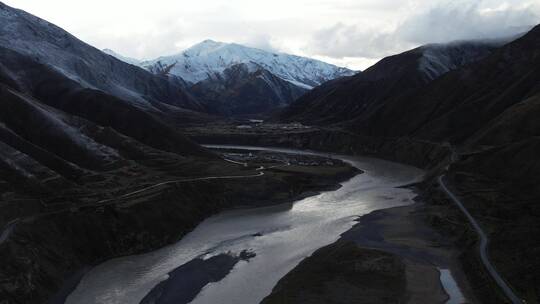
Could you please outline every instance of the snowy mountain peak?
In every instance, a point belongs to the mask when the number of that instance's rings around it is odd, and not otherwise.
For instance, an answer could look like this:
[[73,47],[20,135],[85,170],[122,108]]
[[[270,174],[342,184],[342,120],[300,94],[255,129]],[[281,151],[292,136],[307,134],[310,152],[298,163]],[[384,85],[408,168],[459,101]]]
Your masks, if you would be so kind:
[[166,73],[178,76],[191,83],[197,83],[206,79],[217,73],[220,73],[231,66],[242,63],[252,63],[256,64],[280,78],[305,88],[311,88],[329,80],[354,74],[354,71],[336,66],[313,59],[281,53],[274,53],[234,43],[227,43],[210,40],[205,40],[176,55],[162,57],[141,63],[142,66],[155,73]]
[[[203,41],[192,46],[176,56],[192,56],[190,57],[197,56],[207,56],[212,53],[219,52],[219,50],[227,45],[226,43],[219,42],[212,40],[208,39]],[[157,59],[163,59],[169,57],[161,57]]]
[[206,39],[200,42],[201,43],[196,44],[193,46],[192,47],[199,45],[205,45],[209,46],[216,45],[223,45],[227,43],[217,41],[210,39]]

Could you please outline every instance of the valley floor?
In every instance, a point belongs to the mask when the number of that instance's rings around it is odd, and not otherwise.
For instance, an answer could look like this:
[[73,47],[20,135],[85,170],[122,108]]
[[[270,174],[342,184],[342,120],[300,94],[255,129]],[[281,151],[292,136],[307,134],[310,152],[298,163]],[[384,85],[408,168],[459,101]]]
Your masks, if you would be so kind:
[[[519,182],[506,180],[499,176],[512,175],[519,176],[517,167],[507,167],[502,163],[497,149],[482,151],[462,151],[458,153],[446,143],[429,142],[411,138],[378,138],[358,136],[336,128],[332,129],[292,124],[279,124],[261,121],[254,123],[239,122],[227,123],[218,127],[194,126],[184,129],[194,140],[219,144],[226,143],[267,146],[276,146],[336,152],[355,155],[370,155],[429,169],[426,181],[420,185],[421,198],[424,203],[423,211],[415,211],[417,225],[426,225],[441,236],[437,241],[423,240],[436,246],[440,241],[453,251],[451,261],[446,263],[456,274],[460,284],[465,286],[464,292],[468,300],[483,303],[504,303],[509,302],[485,269],[478,255],[478,237],[463,214],[439,187],[437,177],[446,172],[449,185],[486,232],[491,240],[489,247],[489,254],[494,266],[518,296],[530,303],[538,302],[538,264],[540,260],[535,255],[539,247],[538,236],[537,196],[532,182],[526,185]],[[492,169],[490,173],[481,166],[487,163]],[[495,174],[503,170],[505,174]]]
[[[5,192],[1,204],[3,229],[0,238],[0,258],[15,262],[2,265],[0,281],[0,297],[7,303],[39,303],[64,286],[64,290],[57,294],[60,304],[75,286],[84,270],[107,259],[150,251],[178,240],[203,219],[221,210],[239,207],[253,207],[296,200],[323,190],[334,189],[338,183],[359,172],[343,164],[316,158],[292,158],[270,153],[241,153],[233,149],[223,153],[228,162],[203,163],[173,160],[162,156],[143,162],[152,174],[142,174],[140,165],[113,167],[109,173],[94,178],[88,176],[87,189],[77,195],[39,200]],[[365,139],[337,130],[322,129],[295,124],[278,124],[259,122],[241,121],[207,126],[193,126],[183,129],[196,141],[215,144],[242,144],[320,150],[350,154],[367,154],[430,169],[426,182],[419,185],[420,199],[415,205],[377,211],[362,217],[354,228],[342,235],[340,241],[320,249],[283,278],[266,299],[264,303],[324,303],[348,303],[352,299],[360,303],[360,299],[379,299],[384,303],[404,302],[421,303],[446,303],[449,294],[457,295],[441,284],[450,272],[468,302],[504,303],[504,298],[485,272],[477,256],[476,237],[459,211],[437,187],[434,177],[443,169],[432,164],[444,163],[449,154],[448,147],[442,144],[407,140]],[[529,298],[534,300],[536,259],[520,245],[518,255],[528,259],[515,260],[516,254],[508,244],[513,236],[522,239],[528,235],[534,235],[533,213],[527,215],[523,225],[514,225],[504,213],[504,206],[492,202],[513,201],[494,181],[477,177],[465,165],[459,171],[451,167],[449,179],[459,195],[465,198],[471,211],[495,241],[492,252],[496,268],[519,288],[520,294],[529,293]],[[238,179],[206,179],[210,177],[245,176]],[[217,258],[216,263],[230,264],[237,261]],[[519,243],[536,246],[534,237]],[[522,269],[526,276],[519,276],[517,269]],[[529,271],[522,261],[532,265]],[[533,234],[517,233],[530,230]]]

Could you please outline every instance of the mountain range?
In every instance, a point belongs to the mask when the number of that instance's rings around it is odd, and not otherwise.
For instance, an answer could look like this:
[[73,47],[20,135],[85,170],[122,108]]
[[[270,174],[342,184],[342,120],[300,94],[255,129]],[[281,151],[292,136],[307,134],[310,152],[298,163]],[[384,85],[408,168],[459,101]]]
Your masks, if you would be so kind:
[[[309,90],[327,81],[341,77],[353,75],[354,71],[336,66],[313,59],[281,53],[275,53],[234,43],[227,43],[205,40],[175,55],[162,57],[153,60],[143,61],[125,57],[107,49],[104,52],[128,63],[140,66],[157,75],[167,76],[171,78],[179,78],[186,82],[186,88],[194,91],[200,101],[206,105],[209,112],[230,116],[240,114],[258,114],[278,109],[284,107]],[[240,72],[242,77],[238,78]]]
[[223,72],[227,68],[238,63],[255,63],[277,76],[296,85],[309,89],[329,80],[344,76],[351,76],[354,72],[348,69],[339,67],[313,59],[281,53],[274,53],[233,43],[227,43],[205,40],[176,55],[163,57],[148,61],[141,62],[141,65],[152,71],[159,72],[166,70],[171,74],[178,76],[190,83],[197,83],[210,77],[214,74]]
[[[146,234],[136,235],[129,229],[142,225],[140,215],[153,214],[151,233],[159,234],[163,218],[178,224],[177,217],[204,217],[227,202],[213,199],[201,205],[194,203],[210,185],[180,187],[165,193],[152,193],[162,201],[163,210],[141,206],[118,208],[105,205],[86,209],[89,201],[103,202],[119,196],[118,188],[134,191],[154,181],[228,173],[233,166],[183,134],[181,128],[192,124],[205,125],[239,115],[272,114],[269,133],[249,131],[262,144],[283,145],[345,153],[363,153],[424,167],[427,171],[424,195],[435,201],[437,197],[436,177],[444,174],[469,202],[468,208],[487,230],[492,240],[490,251],[497,268],[521,295],[538,295],[540,278],[539,241],[540,224],[540,157],[540,25],[520,36],[501,40],[467,41],[426,45],[385,58],[363,72],[356,72],[311,59],[209,40],[204,41],[176,55],[145,61],[124,57],[109,50],[98,50],[51,23],[0,2],[0,200],[2,204],[0,246],[0,257],[15,261],[0,265],[0,296],[9,298],[8,303],[43,302],[66,276],[68,270],[94,263],[101,258],[142,251],[141,244],[165,245],[174,238],[156,240]],[[92,256],[85,243],[68,244],[62,239],[80,219],[106,218],[119,239],[117,243],[135,250],[118,252],[101,241],[103,226],[88,230],[75,231],[99,244],[99,254]],[[468,274],[487,303],[500,303],[500,295],[492,294],[485,278],[472,266]],[[40,255],[40,248],[48,248],[49,240],[32,234],[56,235],[58,243],[68,247],[74,256],[65,257],[51,251]],[[18,218],[23,218],[21,242],[4,245],[5,233]],[[61,220],[49,220],[42,230],[31,226],[38,218],[36,210],[47,210],[46,215],[62,214]],[[441,212],[428,220],[442,226],[450,222]],[[468,251],[474,243],[464,234],[456,237]],[[222,132],[220,140],[238,143]],[[279,186],[288,185],[288,181],[279,179]],[[473,265],[469,255],[462,259]],[[232,190],[223,186],[223,193]]]

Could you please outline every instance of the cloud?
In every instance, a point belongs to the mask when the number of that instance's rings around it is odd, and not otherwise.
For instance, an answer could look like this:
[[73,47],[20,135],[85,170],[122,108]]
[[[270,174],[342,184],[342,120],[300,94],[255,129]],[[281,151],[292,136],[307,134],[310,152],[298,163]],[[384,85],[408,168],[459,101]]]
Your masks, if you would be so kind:
[[455,1],[424,8],[418,13],[413,13],[407,16],[392,29],[387,30],[355,24],[346,24],[339,22],[333,26],[317,31],[304,49],[308,53],[312,55],[330,57],[340,59],[348,57],[380,58],[407,50],[416,46],[429,43],[440,43],[459,40],[481,39],[506,37],[527,31],[533,26],[540,22],[539,17],[540,8],[538,4],[524,2],[519,5],[511,5],[499,2],[478,1],[466,3],[462,1]]
[[538,0],[296,0],[255,1],[251,0],[155,0],[150,4],[143,0],[121,1],[100,0],[86,1],[58,0],[0,0],[51,21],[85,41],[99,48],[109,48],[127,56],[146,59],[177,53],[186,48],[205,39],[240,43],[263,49],[319,58],[355,69],[363,69],[369,64],[383,57],[429,42],[441,42],[459,39],[484,38],[524,31],[528,26],[539,22],[540,4]]
[[347,57],[379,58],[391,54],[395,53],[396,50],[400,50],[404,47],[400,41],[396,40],[393,32],[381,32],[374,29],[369,29],[354,25],[346,25],[342,23],[339,23],[329,28],[321,30],[315,34],[313,38],[308,45],[303,49],[308,53],[315,55],[337,58],[341,59]]
[[539,17],[535,12],[536,8],[532,4],[528,4],[516,7],[503,4],[493,8],[482,8],[481,1],[467,5],[459,2],[449,6],[437,6],[422,14],[414,16],[403,23],[395,33],[396,38],[410,42],[419,44],[445,42],[455,40],[482,39],[507,37],[526,31],[539,22]]

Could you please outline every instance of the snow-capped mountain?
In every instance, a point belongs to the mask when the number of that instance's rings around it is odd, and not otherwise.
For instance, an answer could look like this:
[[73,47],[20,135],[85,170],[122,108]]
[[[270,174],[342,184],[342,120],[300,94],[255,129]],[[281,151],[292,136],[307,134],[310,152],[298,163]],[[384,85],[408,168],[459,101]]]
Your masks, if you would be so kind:
[[142,62],[140,65],[157,74],[164,73],[178,76],[186,81],[194,84],[208,78],[216,73],[219,73],[232,66],[241,63],[255,63],[280,78],[306,89],[310,89],[324,82],[340,77],[354,75],[354,71],[313,59],[281,53],[274,53],[233,43],[227,43],[205,40],[176,55],[161,57],[154,60]]

